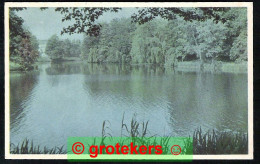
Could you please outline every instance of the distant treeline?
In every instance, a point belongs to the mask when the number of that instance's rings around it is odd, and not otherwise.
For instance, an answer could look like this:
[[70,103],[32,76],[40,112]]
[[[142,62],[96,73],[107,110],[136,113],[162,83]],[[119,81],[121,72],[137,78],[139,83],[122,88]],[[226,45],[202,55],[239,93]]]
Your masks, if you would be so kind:
[[[103,23],[100,34],[96,36],[85,35],[82,43],[77,40],[72,41],[68,39],[64,40],[59,39],[57,35],[52,36],[47,43],[45,53],[52,59],[61,59],[67,57],[79,57],[88,62],[95,63],[111,62],[116,63],[134,63],[138,64],[143,63],[166,65],[174,66],[176,62],[185,61],[200,61],[201,63],[219,61],[236,62],[247,61],[247,12],[246,8],[231,8],[226,12],[220,12],[219,17],[223,18],[226,22],[215,22],[212,18],[208,18],[202,21],[192,20],[186,20],[182,17],[176,16],[176,19],[172,19],[168,20],[160,18],[153,19],[152,21],[147,21],[143,24],[133,23],[131,18],[114,19],[109,23]],[[22,8],[12,8],[10,11],[10,62],[18,64],[24,69],[28,69],[36,61],[39,56],[39,44],[36,38],[23,25],[24,21],[21,17],[17,16],[16,11],[23,10]],[[193,10],[193,8],[187,8],[187,10]]]
[[81,51],[81,41],[79,40],[74,40],[72,41],[68,39],[63,40],[59,39],[57,35],[53,35],[47,42],[46,49],[45,48],[45,53],[52,59],[62,59],[68,57],[80,57]]
[[232,8],[227,12],[226,12],[221,15],[223,18],[227,18],[228,21],[224,23],[220,22],[217,23],[210,19],[203,21],[186,21],[180,18],[170,21],[159,19],[154,20],[141,25],[131,23],[131,18],[127,19],[115,19],[109,23],[102,24],[101,34],[97,37],[93,36],[85,36],[84,40],[81,47],[81,57],[90,62],[96,62],[100,63],[105,62],[128,63],[146,63],[159,64],[174,65],[175,62],[180,61],[200,60],[201,62],[224,61],[232,62],[247,61],[247,13],[246,8]]

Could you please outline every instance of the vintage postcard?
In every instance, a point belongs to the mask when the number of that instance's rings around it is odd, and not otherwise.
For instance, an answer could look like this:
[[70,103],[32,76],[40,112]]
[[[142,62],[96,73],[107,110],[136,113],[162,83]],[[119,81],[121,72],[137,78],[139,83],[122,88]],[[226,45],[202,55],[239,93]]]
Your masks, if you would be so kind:
[[121,160],[141,160],[170,161],[181,160],[190,161],[200,159],[253,159],[253,3],[235,2],[195,3],[62,3],[11,3],[5,3],[5,159],[66,159],[70,161]]

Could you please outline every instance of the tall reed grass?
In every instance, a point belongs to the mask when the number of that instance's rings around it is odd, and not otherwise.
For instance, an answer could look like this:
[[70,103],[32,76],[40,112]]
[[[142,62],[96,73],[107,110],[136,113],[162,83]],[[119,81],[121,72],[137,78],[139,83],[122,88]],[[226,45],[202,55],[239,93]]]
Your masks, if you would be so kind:
[[[243,133],[223,132],[215,131],[214,129],[210,131],[204,132],[199,128],[194,131],[192,138],[194,142],[186,141],[183,150],[185,154],[228,154],[248,154],[248,135]],[[124,114],[121,123],[121,137],[130,137],[133,143],[140,143],[144,145],[162,145],[165,152],[171,149],[167,148],[167,144],[169,137],[175,137],[173,136],[164,136],[164,140],[161,140],[160,143],[154,143],[150,140],[147,140],[144,138],[157,136],[159,135],[154,134],[150,134],[148,130],[148,125],[149,121],[138,122],[135,114],[132,118],[129,125],[126,124],[124,120]],[[10,146],[11,150],[10,153],[13,154],[65,154],[67,150],[63,150],[63,146],[61,147],[56,147],[49,149],[45,146],[42,150],[39,145],[35,146],[34,145],[32,140],[29,144],[29,139],[25,139],[20,146],[12,144]],[[109,121],[105,120],[102,125],[102,133],[101,135],[102,139],[100,145],[103,145],[106,138],[108,137],[112,137],[112,134],[107,131],[111,131],[110,127],[111,125]],[[190,146],[193,146],[193,152],[188,151]],[[124,145],[124,141],[118,144]]]
[[42,150],[40,147],[40,145],[34,146],[33,141],[34,140],[29,141],[29,139],[25,139],[20,146],[18,145],[11,144],[10,147],[10,153],[13,154],[65,154],[66,152],[66,150],[63,150],[63,147],[65,146],[57,147],[56,147],[49,149],[45,146]]
[[196,154],[247,154],[248,152],[248,135],[240,132],[236,133],[230,132],[218,132],[213,129],[212,131],[209,131],[205,133],[202,132],[201,128],[194,130],[193,137],[193,153]]

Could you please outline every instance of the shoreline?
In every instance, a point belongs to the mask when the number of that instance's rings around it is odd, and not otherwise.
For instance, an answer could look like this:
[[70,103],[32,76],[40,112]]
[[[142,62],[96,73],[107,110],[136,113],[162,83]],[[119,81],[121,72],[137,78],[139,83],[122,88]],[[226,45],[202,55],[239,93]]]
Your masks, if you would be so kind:
[[[189,153],[196,155],[200,155],[211,154],[211,155],[224,154],[228,155],[235,154],[248,154],[248,133],[238,133],[221,131],[217,131],[213,129],[203,132],[200,127],[194,130],[193,136],[185,137],[192,140],[191,145],[185,144],[183,148],[186,149],[190,146],[192,147],[192,152]],[[37,145],[33,146],[33,141],[26,138],[20,143],[16,144],[10,143],[10,153],[13,154],[64,154],[68,153],[65,145],[66,143],[60,147],[56,145],[50,148],[45,147],[47,146]],[[147,138],[150,137],[145,135],[143,136],[136,136],[131,138]],[[105,139],[107,137],[103,135],[96,138],[101,138]],[[179,138],[174,136],[164,136],[167,137],[174,137]],[[130,133],[129,136],[125,136],[131,139]],[[153,136],[156,137],[161,137],[159,136]],[[112,138],[114,136],[109,136]],[[221,148],[225,147],[226,149]]]
[[[202,65],[197,61],[189,61],[179,62],[175,65],[177,66],[156,65],[149,63],[138,63],[140,64],[132,63],[113,63],[109,62],[101,63],[91,63],[77,59],[63,59],[65,60],[58,61],[54,61],[54,63],[71,62],[85,62],[91,64],[116,64],[120,65],[124,64],[134,66],[152,66],[168,68],[172,68],[176,70],[176,71],[185,72],[206,72],[227,73],[247,73],[247,70],[248,62],[235,63],[233,62],[217,62],[214,64],[209,63],[205,63]],[[53,61],[49,60],[44,61],[46,60],[42,61],[37,61],[34,65],[33,64],[31,69],[27,70],[23,70],[21,66],[19,64],[12,62],[10,62],[10,72],[24,72],[31,71],[35,70],[35,67],[37,70],[38,65],[45,63],[50,63]]]
[[198,62],[192,62],[187,61],[183,62],[179,62],[175,68],[177,71],[188,72],[211,72],[230,73],[247,73],[247,69],[248,63],[246,62],[239,63],[229,62],[218,62],[214,64],[205,63],[201,66],[202,65]]

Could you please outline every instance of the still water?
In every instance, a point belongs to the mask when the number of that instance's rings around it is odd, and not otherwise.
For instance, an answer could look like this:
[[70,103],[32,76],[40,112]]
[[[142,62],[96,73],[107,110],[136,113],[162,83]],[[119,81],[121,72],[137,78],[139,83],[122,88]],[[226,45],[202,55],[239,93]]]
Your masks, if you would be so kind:
[[200,127],[205,131],[213,129],[224,131],[247,131],[247,74],[215,73],[188,73],[175,71],[171,68],[166,69],[152,66],[135,66],[111,64],[89,64],[78,62],[65,62],[61,63],[49,63],[41,64],[38,71],[23,73],[16,73],[12,72],[10,75],[10,107],[11,125],[10,127],[11,143],[17,144],[22,142],[26,138],[34,141],[34,144],[50,147],[65,145],[67,137],[72,136],[101,136],[102,124],[105,119],[111,123],[109,132],[114,136],[120,136],[121,132],[121,124],[123,113],[125,116],[124,122],[130,126],[130,121],[135,113],[137,116],[137,120],[140,122],[149,120],[148,129],[151,134],[179,136],[186,136],[191,135],[196,128]]

